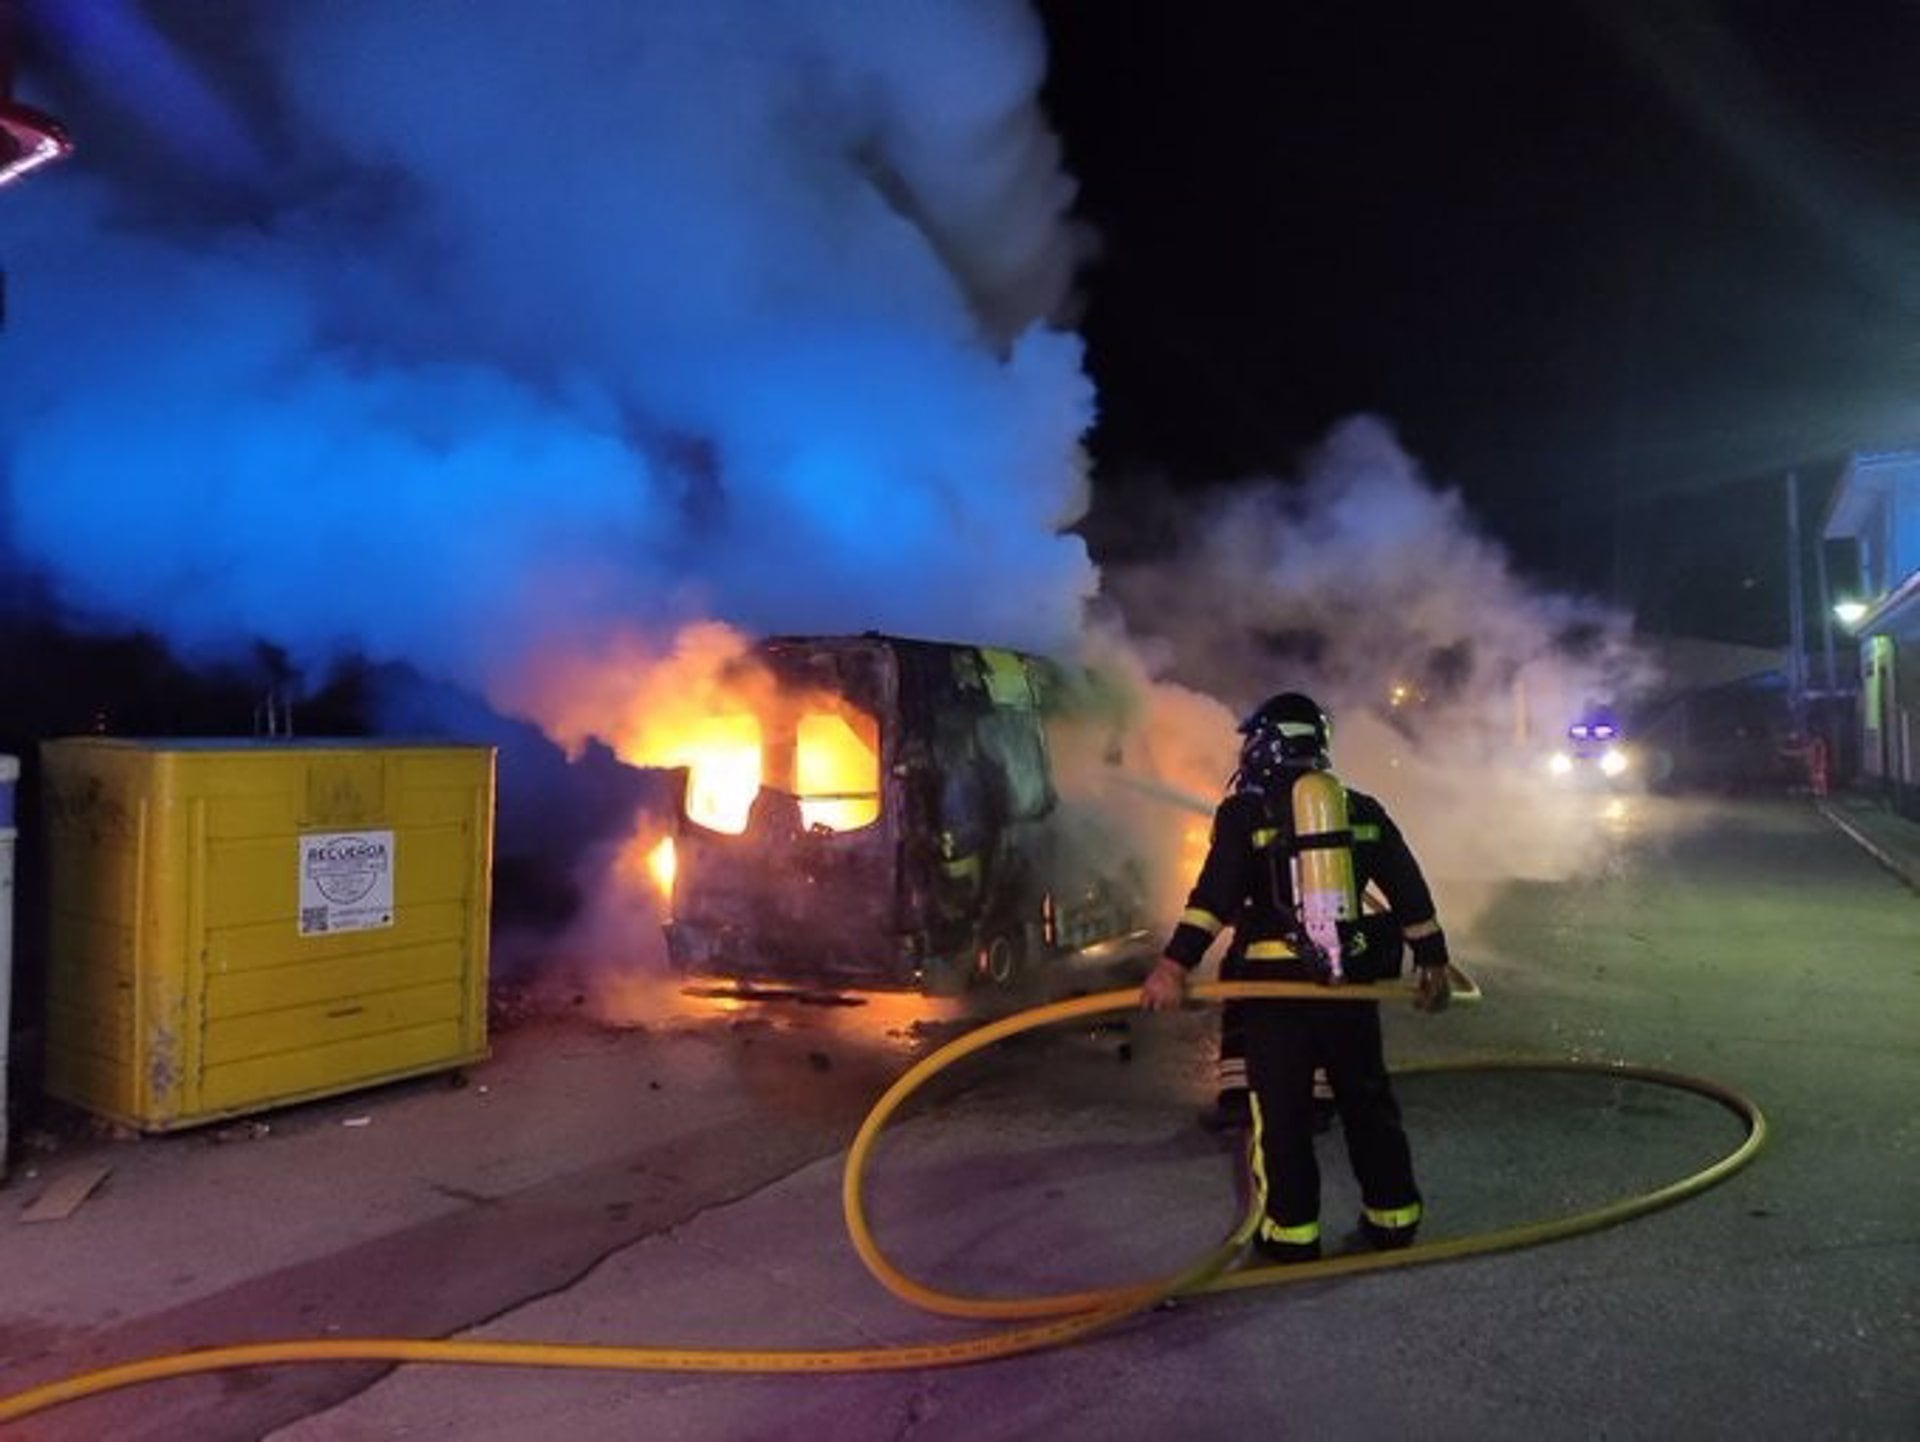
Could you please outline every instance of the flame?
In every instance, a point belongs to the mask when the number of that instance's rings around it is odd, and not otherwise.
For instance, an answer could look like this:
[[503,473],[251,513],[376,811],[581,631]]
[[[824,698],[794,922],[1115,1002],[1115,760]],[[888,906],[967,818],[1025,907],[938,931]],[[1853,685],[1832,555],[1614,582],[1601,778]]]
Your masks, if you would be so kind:
[[804,827],[843,831],[870,825],[880,817],[880,737],[878,719],[830,693],[784,693],[775,678],[752,660],[748,639],[721,623],[703,622],[681,630],[665,656],[629,637],[598,657],[544,658],[526,679],[527,709],[569,746],[583,746],[590,737],[606,737],[623,760],[646,767],[685,767],[689,774],[685,808],[687,819],[713,831],[742,834],[763,784],[797,796]]
[[809,828],[820,826],[837,831],[857,829],[879,819],[878,724],[871,717],[848,707],[834,712],[811,712],[801,716],[796,727],[795,788],[801,799],[803,823]]
[[670,835],[662,838],[648,850],[646,858],[647,870],[663,898],[671,900],[677,865],[677,856],[674,838]]
[[1197,877],[1210,849],[1211,833],[1209,823],[1192,818],[1182,825],[1179,870],[1181,876],[1188,880]]
[[875,822],[880,812],[878,721],[836,698],[812,697],[802,704],[817,707],[795,713],[795,703],[775,693],[766,693],[761,714],[738,712],[697,718],[683,723],[681,730],[658,738],[645,764],[686,767],[689,773],[685,809],[688,818],[704,827],[736,835],[744,832],[763,783],[793,794],[799,801],[803,828],[849,831]]
[[[770,718],[740,713],[699,718],[665,741],[645,764],[687,767],[689,774],[685,810],[688,818],[706,828],[737,835],[746,831],[753,804],[764,783],[789,792],[798,798],[803,828],[847,831],[874,823],[880,811],[878,724],[874,718],[831,698],[810,698],[821,708],[794,715],[790,701],[769,698]],[[791,741],[783,748],[780,738],[790,725]]]
[[762,727],[753,714],[737,713],[696,718],[684,723],[684,729],[659,739],[651,753],[642,758],[642,764],[689,768],[685,813],[690,819],[708,828],[733,834],[745,832],[752,803],[762,784]]

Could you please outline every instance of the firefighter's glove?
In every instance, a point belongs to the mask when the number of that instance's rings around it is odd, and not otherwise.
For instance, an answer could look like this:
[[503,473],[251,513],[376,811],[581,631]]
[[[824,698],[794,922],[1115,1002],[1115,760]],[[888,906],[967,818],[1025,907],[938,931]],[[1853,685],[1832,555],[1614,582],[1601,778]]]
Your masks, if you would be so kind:
[[1449,1004],[1452,990],[1447,966],[1443,965],[1418,967],[1414,1005],[1417,1010],[1430,1013],[1437,1013],[1446,1009]]
[[1187,969],[1170,957],[1162,957],[1146,978],[1142,987],[1141,1005],[1143,1010],[1156,1011],[1178,1009],[1186,1000]]

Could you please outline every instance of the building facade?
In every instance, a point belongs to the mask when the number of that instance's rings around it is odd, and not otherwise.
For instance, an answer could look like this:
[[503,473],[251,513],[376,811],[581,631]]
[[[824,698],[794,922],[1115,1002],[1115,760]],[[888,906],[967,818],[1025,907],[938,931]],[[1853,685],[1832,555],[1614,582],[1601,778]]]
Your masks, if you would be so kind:
[[1902,814],[1920,820],[1920,449],[1856,454],[1845,468],[1829,505],[1822,532],[1828,540],[1852,540],[1858,547],[1862,593],[1856,599],[1867,608],[1853,626],[1860,649],[1860,776],[1862,783],[1882,791],[1889,803]]

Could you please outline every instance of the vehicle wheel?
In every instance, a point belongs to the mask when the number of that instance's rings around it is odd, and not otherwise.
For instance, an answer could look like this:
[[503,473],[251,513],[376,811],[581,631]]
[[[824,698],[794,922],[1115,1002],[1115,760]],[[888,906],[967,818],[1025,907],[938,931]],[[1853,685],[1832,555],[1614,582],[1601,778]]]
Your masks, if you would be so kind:
[[1010,989],[1020,981],[1023,970],[1023,945],[1005,933],[992,936],[980,952],[980,970],[982,981],[987,985],[1000,990]]

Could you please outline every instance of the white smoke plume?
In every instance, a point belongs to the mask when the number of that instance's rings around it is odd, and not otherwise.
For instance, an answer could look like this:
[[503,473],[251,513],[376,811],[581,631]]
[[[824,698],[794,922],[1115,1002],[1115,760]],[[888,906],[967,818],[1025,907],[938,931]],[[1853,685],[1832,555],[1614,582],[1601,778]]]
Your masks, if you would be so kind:
[[[1359,416],[1336,427],[1292,481],[1253,480],[1196,501],[1163,560],[1108,568],[1104,584],[1149,643],[1156,678],[1218,699],[1230,717],[1245,715],[1272,693],[1293,690],[1311,694],[1334,718],[1334,766],[1345,779],[1385,801],[1417,849],[1456,925],[1468,923],[1495,885],[1515,877],[1562,878],[1594,864],[1606,842],[1590,795],[1549,785],[1542,762],[1585,706],[1623,704],[1650,678],[1632,643],[1630,619],[1589,600],[1542,590],[1524,581],[1455,495],[1432,484],[1381,419]],[[1232,769],[1236,737],[1217,719],[1206,730],[1216,798]]]

